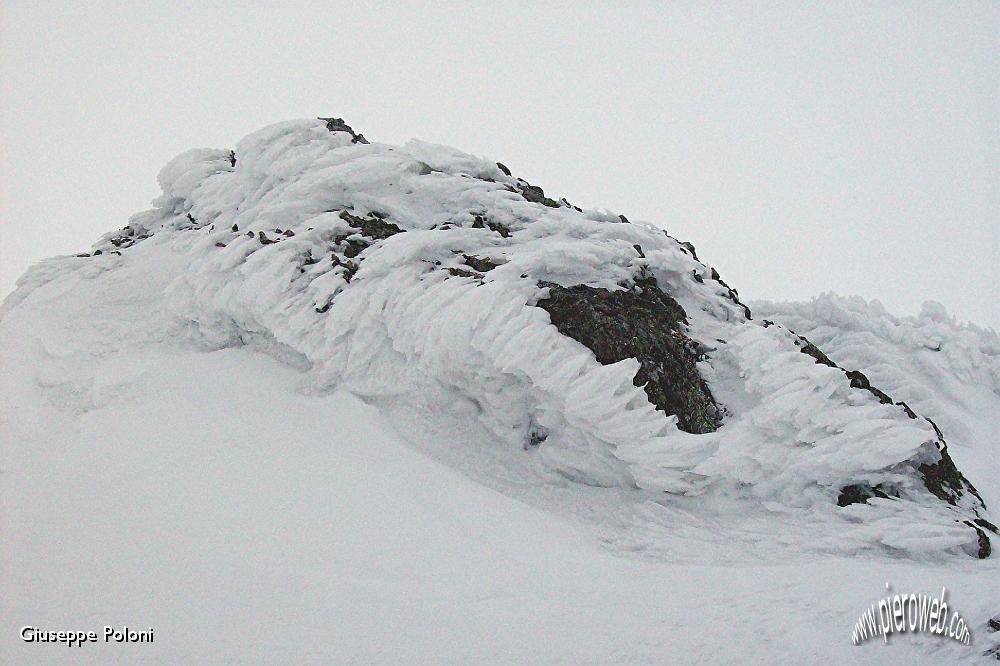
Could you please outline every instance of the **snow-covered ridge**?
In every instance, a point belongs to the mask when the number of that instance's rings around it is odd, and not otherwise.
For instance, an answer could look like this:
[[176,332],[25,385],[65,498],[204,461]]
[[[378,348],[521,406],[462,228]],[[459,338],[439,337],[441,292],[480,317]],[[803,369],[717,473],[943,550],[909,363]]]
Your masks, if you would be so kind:
[[904,400],[918,413],[934,420],[944,432],[956,462],[974,481],[989,507],[1000,503],[1000,487],[996,484],[995,462],[1000,456],[1000,362],[1000,336],[995,331],[959,322],[938,303],[927,301],[917,316],[895,317],[876,301],[869,302],[859,297],[846,298],[827,293],[803,303],[758,302],[753,304],[756,316],[777,319],[811,340],[842,366],[860,369],[878,386],[900,400]]
[[[161,301],[174,323],[161,331],[164,341],[180,336],[211,349],[254,343],[307,370],[316,389],[344,388],[368,399],[411,403],[429,419],[436,418],[435,400],[462,401],[509,456],[530,456],[539,474],[591,485],[643,489],[665,505],[673,495],[715,494],[737,497],[758,507],[808,508],[812,522],[841,535],[843,551],[888,548],[909,552],[989,552],[983,504],[960,483],[946,501],[929,492],[919,469],[942,461],[942,445],[932,424],[855,387],[840,369],[819,364],[801,351],[802,341],[782,325],[764,326],[750,319],[733,291],[685,245],[652,226],[630,223],[610,212],[578,210],[509,175],[500,165],[447,148],[414,141],[402,146],[365,142],[336,124],[307,120],[274,124],[241,140],[234,150],[192,150],[172,160],[159,174],[162,195],[124,229],[104,236],[89,255],[51,259],[30,270],[3,307],[5,313],[31,299],[36,288],[62,280],[99,279],[105,271],[141,270],[134,247],[155,241],[157,250],[184,256],[186,270],[172,277]],[[698,367],[725,413],[721,428],[705,435],[683,432],[632,383],[640,364],[633,358],[602,366],[588,347],[560,333],[537,303],[549,295],[542,283],[617,291],[637,288],[639,278],[650,278],[688,314],[683,331],[704,355]],[[837,506],[845,487],[880,488],[868,502]]]

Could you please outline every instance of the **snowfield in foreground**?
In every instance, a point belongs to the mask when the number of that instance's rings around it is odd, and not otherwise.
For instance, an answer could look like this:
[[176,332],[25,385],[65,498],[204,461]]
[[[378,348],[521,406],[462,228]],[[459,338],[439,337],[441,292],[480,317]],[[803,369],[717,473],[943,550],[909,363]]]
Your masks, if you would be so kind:
[[[959,325],[933,306],[917,319],[895,319],[873,304],[826,297],[808,304],[758,304],[752,321],[733,292],[687,247],[655,229],[547,199],[488,162],[428,144],[368,145],[316,122],[296,121],[263,130],[229,151],[192,151],[165,167],[158,206],[99,242],[93,255],[50,259],[26,274],[0,314],[0,467],[2,663],[763,663],[975,663],[1000,640],[985,624],[1000,611],[1000,563],[984,554],[972,521],[1000,501],[996,461],[1000,406],[1000,343],[995,333]],[[634,359],[601,364],[585,346],[559,333],[539,303],[579,286],[636,294],[663,288],[688,317],[676,334],[698,353],[697,367],[720,408],[684,430],[631,381],[641,364]],[[949,604],[971,624],[971,647],[923,633],[850,644],[857,617],[886,593],[887,581],[897,593],[937,594],[946,586]],[[156,630],[154,644],[65,646],[21,642],[19,628],[100,631],[104,625]],[[947,503],[926,490],[916,470],[940,459],[938,426],[957,465],[985,501],[958,484]],[[905,408],[854,385],[835,364],[860,371]],[[846,484],[889,492],[837,506]],[[802,352],[802,334],[828,354],[829,366]]]
[[[93,280],[66,293],[36,293],[37,304],[5,319],[3,329],[3,532],[2,663],[594,663],[952,663],[983,651],[924,634],[851,646],[850,630],[860,612],[883,593],[885,580],[896,590],[932,593],[947,585],[952,603],[970,621],[979,642],[990,637],[982,626],[1000,598],[996,560],[921,565],[905,560],[803,556],[768,562],[748,555],[724,564],[629,558],[601,541],[607,527],[585,517],[558,517],[568,498],[552,498],[554,512],[500,494],[413,450],[376,409],[345,393],[304,395],[302,373],[248,348],[206,352],[132,343],[129,324],[148,321],[145,296],[127,282],[112,290]],[[19,627],[99,629],[106,624],[156,629],[152,645],[28,645],[16,639]],[[598,504],[593,488],[562,488],[584,508]],[[687,538],[713,541],[715,525],[691,526]]]

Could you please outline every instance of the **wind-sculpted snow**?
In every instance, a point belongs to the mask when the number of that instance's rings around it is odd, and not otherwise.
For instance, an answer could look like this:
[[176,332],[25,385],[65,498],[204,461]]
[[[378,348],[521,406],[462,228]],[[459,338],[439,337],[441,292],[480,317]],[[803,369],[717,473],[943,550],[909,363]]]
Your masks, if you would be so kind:
[[[163,195],[121,231],[104,236],[91,255],[53,259],[30,272],[5,307],[14,308],[41,285],[87,269],[89,280],[140,261],[134,246],[152,240],[187,263],[165,291],[165,307],[194,343],[214,349],[253,343],[307,370],[317,390],[346,389],[368,399],[420,405],[422,419],[436,419],[446,399],[467,402],[498,448],[533,460],[540,474],[584,484],[644,491],[665,507],[678,495],[728,497],[767,511],[808,510],[816,549],[850,551],[887,548],[913,553],[989,553],[984,507],[963,478],[952,476],[947,494],[933,494],[922,471],[949,459],[933,424],[852,385],[843,370],[818,363],[801,351],[802,341],[783,326],[753,322],[737,296],[692,250],[656,228],[551,199],[498,165],[448,148],[413,141],[401,147],[360,141],[338,118],[332,131],[321,121],[295,121],[271,126],[243,139],[234,150],[195,150],[180,155],[160,172]],[[546,284],[612,290],[660,289],[684,311],[674,332],[695,357],[722,421],[699,425],[700,435],[678,429],[678,417],[658,410],[635,380],[641,361],[630,358],[602,366],[590,348],[561,333],[538,303],[550,295]],[[868,495],[839,507],[846,488],[872,489]]]
[[764,317],[773,317],[817,344],[838,364],[864,371],[875,384],[898,399],[904,400],[917,412],[934,420],[946,435],[954,458],[975,484],[990,506],[1000,502],[1000,490],[994,463],[1000,456],[1000,340],[996,332],[969,324],[960,324],[937,303],[927,302],[917,317],[896,317],[888,313],[879,303],[825,294],[805,303],[780,303],[762,302],[755,304],[755,312]]

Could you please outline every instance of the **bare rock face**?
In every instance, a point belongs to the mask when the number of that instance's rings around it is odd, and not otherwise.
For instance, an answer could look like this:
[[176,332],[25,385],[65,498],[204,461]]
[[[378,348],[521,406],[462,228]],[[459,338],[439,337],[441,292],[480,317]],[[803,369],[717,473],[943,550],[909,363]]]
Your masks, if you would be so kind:
[[[356,132],[341,118],[332,117],[328,118],[324,117],[317,118],[325,122],[328,130],[332,132],[345,132],[351,135],[352,139],[352,143],[358,143],[367,144],[370,142],[361,134]],[[235,165],[235,156],[232,161]]]
[[636,386],[644,388],[651,403],[668,415],[677,415],[679,429],[693,433],[713,432],[720,426],[720,411],[706,383],[699,373],[696,364],[699,357],[696,344],[682,332],[682,325],[687,323],[686,313],[676,300],[661,290],[653,279],[638,280],[630,289],[616,291],[579,285],[567,288],[552,284],[542,284],[550,289],[548,297],[537,304],[549,313],[552,324],[562,333],[591,349],[600,363],[609,364],[630,358],[638,359],[640,368],[633,381]]

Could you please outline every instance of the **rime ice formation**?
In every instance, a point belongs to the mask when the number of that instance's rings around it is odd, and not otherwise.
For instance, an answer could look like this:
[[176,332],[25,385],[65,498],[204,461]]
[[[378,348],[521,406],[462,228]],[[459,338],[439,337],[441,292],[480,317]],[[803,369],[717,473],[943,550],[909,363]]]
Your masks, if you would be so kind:
[[368,400],[410,404],[429,420],[447,400],[466,403],[497,449],[530,459],[542,474],[564,482],[647,491],[664,507],[678,496],[723,496],[764,511],[798,511],[823,539],[819,549],[989,556],[994,530],[979,494],[952,463],[942,431],[920,414],[921,400],[907,407],[895,382],[873,387],[855,368],[859,359],[834,357],[843,369],[819,350],[827,338],[776,313],[769,321],[755,318],[713,268],[699,260],[691,245],[612,213],[580,209],[512,176],[504,165],[417,140],[400,146],[369,142],[338,118],[278,123],[245,137],[233,150],[189,150],[168,163],[158,175],[162,191],[152,210],[135,215],[124,229],[104,236],[88,254],[49,259],[28,272],[4,307],[7,313],[41,286],[64,280],[101,280],[106,272],[143,269],[140,245],[179,257],[185,268],[171,275],[162,300],[166,324],[143,335],[189,340],[212,349],[252,343],[305,370],[319,391],[338,387]]

